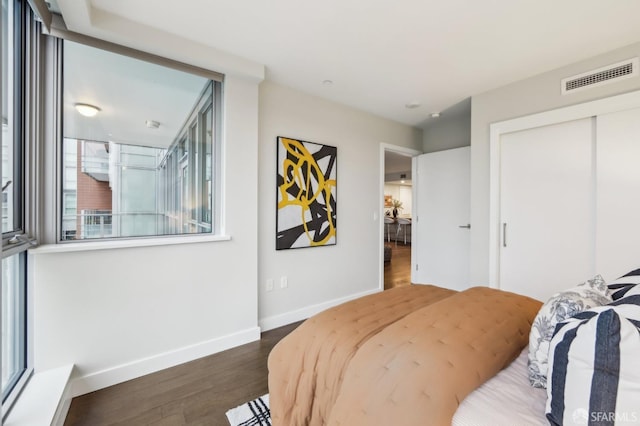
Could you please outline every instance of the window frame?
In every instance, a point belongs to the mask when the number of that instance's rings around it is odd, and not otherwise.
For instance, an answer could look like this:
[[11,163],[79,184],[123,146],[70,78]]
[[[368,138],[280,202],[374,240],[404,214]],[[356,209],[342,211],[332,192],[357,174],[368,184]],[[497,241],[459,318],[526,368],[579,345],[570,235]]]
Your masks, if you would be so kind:
[[[179,229],[173,234],[93,238],[70,240],[63,239],[64,189],[60,170],[64,171],[65,167],[63,156],[63,120],[62,77],[57,81],[59,97],[56,101],[57,112],[53,115],[58,122],[59,133],[56,138],[56,154],[57,162],[55,169],[58,180],[55,197],[56,211],[54,243],[62,245],[85,244],[111,242],[114,247],[123,247],[172,244],[174,240],[181,239],[177,243],[188,242],[190,238],[199,239],[203,241],[219,241],[231,239],[224,234],[222,207],[222,149],[223,91],[224,75],[219,73],[141,51],[68,31],[58,15],[53,15],[52,26],[49,34],[58,39],[59,45],[57,56],[57,73],[61,76],[63,71],[62,50],[63,41],[69,41],[188,73],[207,78],[209,82],[203,92],[210,89],[212,96],[212,101],[199,100],[193,108],[185,125],[175,137],[178,146],[184,141],[185,152],[183,158],[190,158],[194,152],[190,142],[191,130],[187,125],[193,114],[197,114],[195,131],[199,136],[202,132],[201,127],[202,113],[211,108],[211,155],[209,167],[211,171],[211,223],[208,231],[197,233],[185,233]],[[182,192],[182,176],[175,176],[180,182],[180,186],[173,188],[165,188],[164,194],[158,185],[158,200],[168,197],[174,192],[173,196],[176,201]],[[200,220],[202,212],[189,212],[189,227],[204,229]],[[200,155],[204,158],[198,161],[198,168],[203,163],[202,174],[204,180],[206,174],[204,164],[207,155]],[[193,196],[197,187],[192,184],[193,179],[189,178],[188,192]],[[195,163],[189,162],[187,171],[189,176],[193,176]],[[178,160],[178,174],[182,173],[182,158]],[[134,243],[141,240],[158,240],[154,243],[146,242],[139,244]],[[203,194],[207,189],[207,183],[203,181],[201,190]],[[176,212],[179,219],[185,215],[185,211]],[[201,151],[208,153],[207,149],[203,147]],[[180,221],[183,225],[187,222]]]
[[[13,97],[7,104],[12,108],[11,135],[13,174],[10,188],[13,198],[12,204],[13,224],[12,228],[2,232],[2,260],[10,260],[17,255],[17,268],[12,276],[18,279],[17,285],[14,289],[16,305],[11,307],[11,312],[17,312],[16,329],[20,342],[14,350],[19,360],[19,367],[2,393],[2,410],[4,419],[33,373],[32,340],[30,322],[32,304],[30,300],[30,290],[28,281],[27,250],[38,243],[27,234],[34,231],[35,208],[27,206],[27,200],[32,198],[34,189],[29,183],[26,171],[27,157],[37,142],[33,137],[38,117],[38,109],[34,102],[38,88],[31,77],[38,72],[39,24],[35,22],[32,12],[25,0],[6,0],[12,4],[13,10],[9,12],[8,19],[13,21],[13,33],[8,41],[12,46],[9,54],[13,56],[13,69],[12,80],[8,82],[12,87]],[[3,291],[9,284],[2,282]],[[0,201],[4,210],[4,197]],[[6,275],[3,269],[2,278]]]
[[19,281],[16,295],[18,306],[13,307],[19,312],[19,329],[17,331],[23,341],[15,351],[21,360],[22,368],[9,380],[6,394],[2,391],[2,405],[3,419],[7,415],[13,405],[33,373],[33,367],[30,354],[30,330],[28,326],[28,312],[29,308],[28,299],[27,272],[27,256],[26,249],[7,256],[3,255],[2,261],[8,260],[15,256],[18,256],[17,261],[18,268],[17,273]]
[[13,17],[13,32],[12,36],[14,57],[13,68],[13,120],[12,124],[13,138],[13,175],[21,178],[11,182],[10,188],[13,198],[13,230],[2,233],[2,244],[4,248],[15,235],[24,233],[24,199],[23,195],[24,177],[23,169],[24,147],[20,141],[24,141],[24,118],[25,68],[24,59],[25,27],[24,23],[27,6],[20,1],[8,0],[14,4]]

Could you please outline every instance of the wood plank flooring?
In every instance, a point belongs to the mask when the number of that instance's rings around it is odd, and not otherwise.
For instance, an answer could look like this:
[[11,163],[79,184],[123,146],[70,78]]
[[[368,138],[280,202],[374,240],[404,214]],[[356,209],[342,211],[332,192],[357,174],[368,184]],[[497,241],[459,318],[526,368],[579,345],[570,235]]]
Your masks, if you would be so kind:
[[268,392],[268,377],[267,362],[268,354],[276,343],[297,327],[299,322],[263,333],[261,340],[206,357],[72,399],[73,400],[64,426],[85,425],[97,426],[108,425],[152,425],[156,426],[201,425],[229,425],[225,415],[227,410]]
[[404,245],[402,242],[398,242],[397,246],[393,241],[389,243],[384,242],[392,248],[391,262],[385,262],[384,269],[384,288],[388,289],[396,287],[410,285],[411,283],[411,244]]

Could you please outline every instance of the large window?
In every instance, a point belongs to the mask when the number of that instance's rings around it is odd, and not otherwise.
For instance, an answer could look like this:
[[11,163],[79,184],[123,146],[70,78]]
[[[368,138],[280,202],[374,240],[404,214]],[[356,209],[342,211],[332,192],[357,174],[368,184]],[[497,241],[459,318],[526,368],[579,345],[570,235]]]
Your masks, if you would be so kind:
[[215,197],[218,144],[217,132],[219,116],[220,83],[206,78],[93,47],[65,40],[63,47],[63,130],[61,218],[61,241],[212,233],[216,232]]
[[1,42],[2,94],[1,114],[2,118],[2,265],[1,319],[2,345],[1,386],[3,410],[9,405],[28,376],[27,338],[26,267],[26,252],[29,240],[25,235],[25,216],[24,153],[25,142],[24,119],[26,107],[25,95],[25,27],[27,8],[24,3],[14,0],[2,0]]
[[[2,233],[1,292],[0,306],[2,411],[5,415],[32,372],[32,364],[28,319],[32,317],[27,250],[36,244],[37,233],[47,242],[112,238],[219,233],[220,163],[220,112],[222,75],[104,42],[99,43],[105,50],[44,35],[25,0],[1,0],[0,38],[1,98],[1,189],[0,206]],[[50,184],[41,176],[55,156],[59,177],[59,195],[54,197],[38,183]],[[49,221],[48,208],[54,204],[59,207],[55,220]],[[96,40],[74,34],[72,38],[95,44]],[[68,30],[58,28],[55,32],[69,34]],[[128,56],[116,54],[111,50],[126,52]],[[55,233],[50,222],[57,222]],[[132,58],[146,57],[150,62]]]

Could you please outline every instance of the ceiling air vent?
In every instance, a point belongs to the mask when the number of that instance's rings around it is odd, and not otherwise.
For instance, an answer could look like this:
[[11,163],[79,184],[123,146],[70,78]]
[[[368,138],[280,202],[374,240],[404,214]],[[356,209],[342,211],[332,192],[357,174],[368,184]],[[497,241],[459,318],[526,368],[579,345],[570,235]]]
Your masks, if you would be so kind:
[[584,73],[566,78],[561,80],[561,92],[563,95],[590,88],[599,86],[610,83],[616,82],[627,78],[639,76],[639,59],[638,57],[627,60]]

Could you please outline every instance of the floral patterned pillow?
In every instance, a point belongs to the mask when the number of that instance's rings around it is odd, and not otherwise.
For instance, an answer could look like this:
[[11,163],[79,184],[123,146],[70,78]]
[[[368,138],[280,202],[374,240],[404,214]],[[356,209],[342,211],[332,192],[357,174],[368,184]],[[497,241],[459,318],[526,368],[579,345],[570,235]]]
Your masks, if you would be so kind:
[[528,374],[531,385],[540,388],[546,388],[548,364],[549,344],[552,338],[557,324],[587,309],[608,304],[612,301],[609,290],[604,280],[600,275],[596,275],[594,278],[568,290],[554,294],[541,308],[534,321],[530,332],[528,364]]

